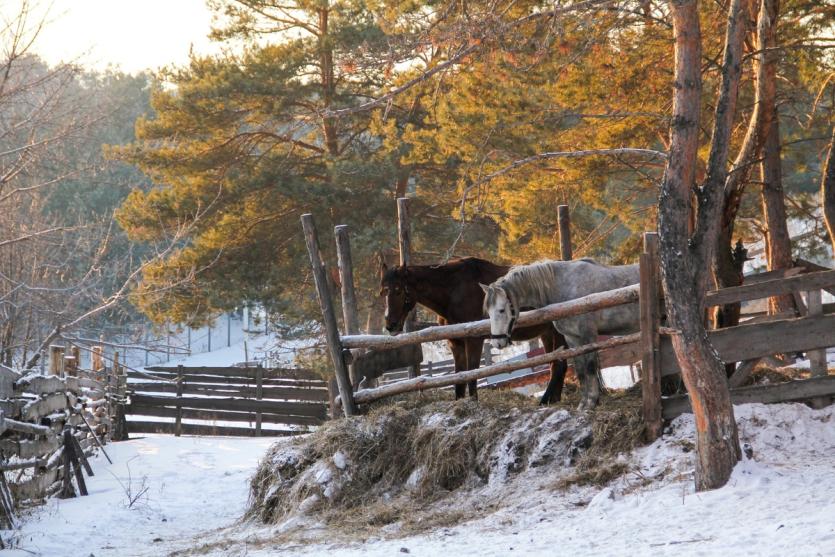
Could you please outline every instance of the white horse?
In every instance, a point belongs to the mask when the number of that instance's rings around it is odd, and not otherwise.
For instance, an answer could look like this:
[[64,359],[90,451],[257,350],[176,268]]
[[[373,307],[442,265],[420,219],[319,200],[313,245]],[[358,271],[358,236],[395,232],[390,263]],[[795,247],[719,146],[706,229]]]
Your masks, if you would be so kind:
[[[498,349],[506,347],[510,342],[510,335],[521,311],[576,299],[590,294],[628,286],[639,282],[639,265],[607,266],[588,259],[570,261],[545,261],[514,267],[504,276],[488,286],[480,285],[485,292],[484,309],[491,321],[491,344]],[[638,331],[640,327],[639,307],[636,302],[554,321],[555,328],[564,335],[570,349],[597,341],[598,334],[621,335]],[[582,394],[580,409],[589,409],[596,406],[600,397],[599,362],[597,351],[573,358],[575,371],[580,381]]]

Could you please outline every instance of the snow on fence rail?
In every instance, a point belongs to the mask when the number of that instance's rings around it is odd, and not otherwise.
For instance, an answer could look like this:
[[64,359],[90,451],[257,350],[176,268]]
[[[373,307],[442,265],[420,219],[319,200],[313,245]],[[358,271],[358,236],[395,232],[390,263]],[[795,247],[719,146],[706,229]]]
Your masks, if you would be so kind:
[[[263,424],[302,426],[320,425],[326,417],[329,397],[325,382],[309,370],[273,368],[155,366],[142,373],[128,372],[130,399],[126,411],[129,415],[127,423],[130,432],[189,434],[204,435],[270,436],[297,434],[304,431],[290,428],[264,428]],[[138,420],[137,415],[168,419],[164,421]],[[240,422],[248,422],[248,426],[240,426]]]
[[70,356],[64,356],[64,346],[52,346],[50,350],[50,374],[44,376],[34,369],[22,374],[0,365],[0,488],[0,522],[3,528],[15,526],[17,510],[38,503],[50,496],[74,497],[77,489],[81,495],[88,495],[82,469],[91,477],[94,473],[87,460],[98,446],[121,434],[119,410],[124,394],[124,377],[118,364],[107,369],[100,358],[94,358],[94,370],[82,370],[78,368],[79,355],[77,346],[73,348]]

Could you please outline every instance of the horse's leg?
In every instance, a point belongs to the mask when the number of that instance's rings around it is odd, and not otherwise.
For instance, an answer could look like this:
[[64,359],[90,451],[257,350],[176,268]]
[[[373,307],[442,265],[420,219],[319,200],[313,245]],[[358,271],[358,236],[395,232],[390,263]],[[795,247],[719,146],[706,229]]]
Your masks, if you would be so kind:
[[[600,394],[599,371],[599,360],[596,352],[579,355],[573,359],[575,372],[580,382],[581,388],[581,401],[578,409],[582,410],[594,408],[597,404]],[[567,324],[563,322],[563,333],[569,348],[575,348],[597,341],[597,331],[595,323],[590,319],[573,319]]]
[[[550,369],[551,373],[548,385],[540,401],[540,405],[547,405],[551,403],[560,401],[567,369],[567,364],[566,360],[558,360],[550,362]],[[565,345],[565,340],[563,336],[554,330],[553,333],[545,334],[540,337],[542,341],[545,352],[548,353],[554,351],[558,346]]]
[[[484,344],[481,339],[467,339],[467,369],[477,369],[480,365],[481,357]],[[477,388],[477,380],[468,381],[469,393],[470,397],[476,400],[478,399]]]
[[[456,373],[467,369],[467,351],[466,342],[462,340],[456,339],[454,340],[449,340],[449,345],[453,355],[454,365],[454,369]],[[466,394],[466,384],[455,384],[455,396],[456,400],[464,398]]]

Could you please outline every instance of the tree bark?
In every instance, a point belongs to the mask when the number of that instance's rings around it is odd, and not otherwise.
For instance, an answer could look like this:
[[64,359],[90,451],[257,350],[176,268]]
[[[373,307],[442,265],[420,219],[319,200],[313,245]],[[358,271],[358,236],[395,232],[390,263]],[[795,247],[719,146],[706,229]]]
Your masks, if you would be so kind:
[[821,185],[821,202],[825,221],[833,251],[833,257],[835,257],[835,152],[835,127],[833,127],[831,139],[827,158],[824,166]]
[[673,345],[691,401],[696,423],[696,445],[698,454],[695,481],[697,490],[718,488],[726,483],[740,455],[738,436],[724,366],[709,341],[703,322],[708,271],[717,241],[721,204],[727,172],[726,164],[729,138],[734,115],[741,67],[742,25],[739,0],[730,1],[720,95],[717,104],[706,181],[698,191],[698,213],[693,236],[688,233],[688,215],[691,210],[691,193],[694,189],[699,141],[699,119],[701,99],[701,40],[697,0],[676,0],[671,2],[675,40],[675,64],[673,114],[670,136],[670,150],[659,202],[659,221],[663,278],[668,316],[671,326],[681,332],[672,337]]
[[[763,114],[762,132],[764,133],[761,173],[763,183],[761,196],[763,215],[766,228],[765,239],[768,271],[793,267],[790,238],[787,226],[787,218],[782,180],[781,145],[776,97],[776,69],[778,57],[776,35],[776,22],[779,15],[779,0],[763,0],[760,9],[760,17],[766,24],[758,26],[758,33],[762,33],[759,43],[763,61],[764,77],[762,86],[763,96],[759,100]],[[777,313],[795,310],[793,297],[788,296],[770,298],[769,305],[771,313]]]

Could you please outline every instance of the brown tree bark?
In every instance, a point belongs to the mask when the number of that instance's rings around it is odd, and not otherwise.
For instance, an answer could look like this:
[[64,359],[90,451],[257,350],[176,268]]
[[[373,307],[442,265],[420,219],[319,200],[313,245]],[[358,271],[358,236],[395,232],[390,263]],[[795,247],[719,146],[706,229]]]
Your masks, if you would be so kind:
[[698,191],[698,212],[695,230],[688,234],[687,216],[691,209],[690,192],[696,189],[695,177],[699,142],[699,118],[701,102],[701,39],[697,0],[675,0],[671,2],[675,39],[674,99],[668,163],[665,171],[659,205],[659,222],[663,278],[668,316],[671,326],[681,332],[673,336],[673,345],[691,401],[696,423],[697,464],[695,481],[697,490],[718,488],[726,483],[740,455],[738,436],[724,368],[709,340],[703,324],[704,296],[717,239],[727,167],[728,142],[734,115],[740,74],[743,31],[740,0],[730,0],[720,95],[717,104],[706,181]]
[[[325,111],[331,109],[335,90],[335,79],[333,57],[333,48],[329,36],[329,7],[319,9],[319,20],[318,24],[320,56],[319,65],[322,93],[322,99]],[[335,156],[339,154],[337,119],[331,116],[323,118],[322,127],[328,154]]]
[[827,158],[823,169],[821,187],[821,203],[825,221],[833,251],[833,255],[835,258],[835,152],[835,127],[833,127],[831,139]]
[[[762,55],[764,74],[762,88],[763,94],[759,101],[763,116],[762,131],[764,135],[761,169],[762,185],[761,200],[766,233],[765,238],[768,270],[784,269],[793,267],[790,238],[787,226],[787,218],[782,180],[781,149],[780,131],[776,98],[776,68],[779,54],[776,50],[776,27],[779,14],[779,0],[763,0],[760,9],[760,18],[766,23],[758,27],[758,33],[763,34],[759,42]],[[793,296],[781,296],[769,299],[770,313],[777,313],[795,310]]]

